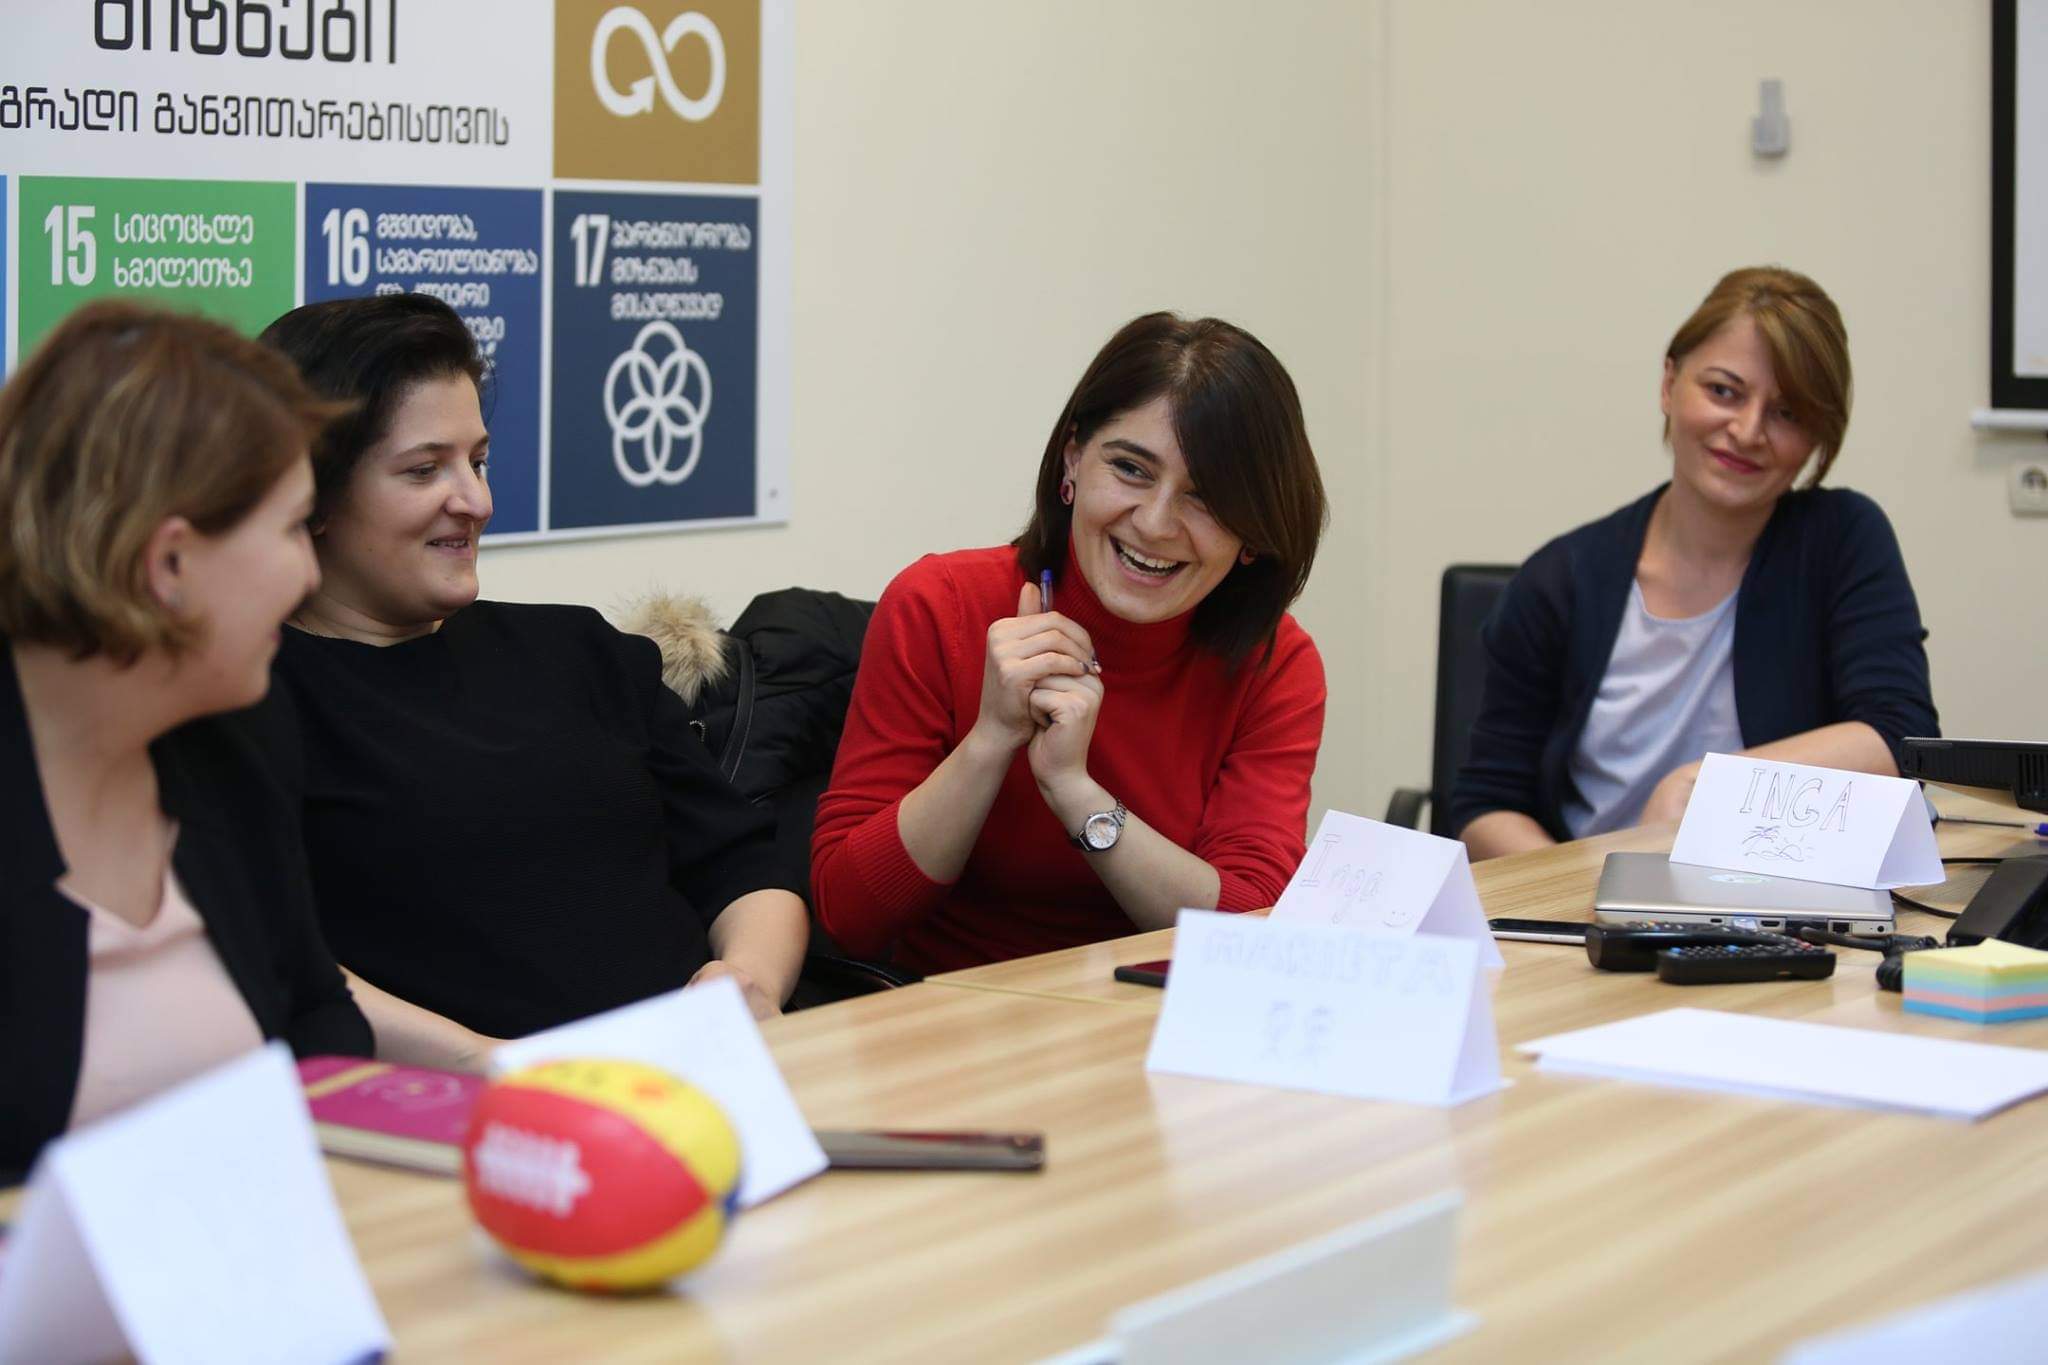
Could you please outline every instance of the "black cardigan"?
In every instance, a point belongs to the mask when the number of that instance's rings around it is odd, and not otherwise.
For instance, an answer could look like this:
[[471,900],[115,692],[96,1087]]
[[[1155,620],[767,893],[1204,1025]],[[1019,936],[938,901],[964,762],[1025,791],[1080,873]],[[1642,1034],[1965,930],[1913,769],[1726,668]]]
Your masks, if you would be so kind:
[[[316,928],[298,835],[287,805],[266,785],[247,731],[235,717],[195,720],[151,745],[164,811],[180,825],[172,862],[221,962],[266,1038],[284,1037],[298,1054],[370,1055],[373,1037]],[[67,1130],[82,1057],[88,959],[88,914],[55,887],[66,869],[46,807],[10,644],[0,635],[0,841],[9,850],[0,862],[0,1185],[19,1183],[45,1143]]]
[[[1790,491],[1780,499],[1754,548],[1738,592],[1732,664],[1737,716],[1745,748],[1838,722],[1865,721],[1898,753],[1902,737],[1938,735],[1920,615],[1895,536],[1877,503],[1848,489]],[[1561,814],[1573,791],[1567,771],[1611,656],[1660,487],[1648,496],[1545,544],[1521,568],[1482,632],[1488,663],[1481,711],[1450,802],[1454,830],[1495,809],[1525,812],[1561,841],[1571,837]]]

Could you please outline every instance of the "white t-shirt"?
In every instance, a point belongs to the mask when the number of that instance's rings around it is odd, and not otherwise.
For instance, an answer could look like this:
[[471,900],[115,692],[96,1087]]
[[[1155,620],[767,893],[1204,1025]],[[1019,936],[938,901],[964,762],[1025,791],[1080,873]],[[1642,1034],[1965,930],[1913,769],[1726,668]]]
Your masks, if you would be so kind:
[[1639,583],[1633,583],[1615,644],[1568,769],[1575,790],[1562,809],[1566,825],[1576,839],[1635,825],[1658,782],[1672,770],[1712,752],[1735,752],[1743,747],[1735,703],[1732,670],[1735,592],[1703,615],[1680,619],[1659,618],[1648,612]]

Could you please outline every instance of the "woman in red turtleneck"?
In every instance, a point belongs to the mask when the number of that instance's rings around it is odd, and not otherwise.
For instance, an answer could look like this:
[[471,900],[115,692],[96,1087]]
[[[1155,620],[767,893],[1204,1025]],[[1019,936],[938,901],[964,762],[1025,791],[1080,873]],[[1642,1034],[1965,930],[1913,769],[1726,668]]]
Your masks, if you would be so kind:
[[830,787],[819,806],[813,845],[813,893],[822,923],[847,950],[925,971],[946,970],[1168,926],[1184,906],[1242,911],[1272,904],[1303,855],[1309,786],[1322,729],[1326,687],[1316,647],[1286,610],[1305,584],[1327,509],[1293,383],[1266,347],[1234,325],[1157,313],[1130,322],[1095,357],[1054,428],[1038,474],[1035,515],[1015,545],[926,556],[897,576],[874,613]]

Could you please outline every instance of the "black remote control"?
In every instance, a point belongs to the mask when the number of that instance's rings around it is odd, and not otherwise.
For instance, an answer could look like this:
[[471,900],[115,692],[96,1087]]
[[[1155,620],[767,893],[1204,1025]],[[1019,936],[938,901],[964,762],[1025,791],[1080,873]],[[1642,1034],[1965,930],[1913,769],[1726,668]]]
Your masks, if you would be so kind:
[[1829,950],[1789,940],[1776,943],[1669,948],[1657,954],[1657,974],[1666,983],[1688,985],[1770,981],[1786,977],[1797,979],[1824,979],[1834,974],[1835,954]]
[[1767,944],[1792,941],[1777,935],[1722,926],[1674,922],[1642,921],[1625,924],[1596,923],[1588,927],[1585,943],[1590,964],[1603,970],[1648,972],[1657,969],[1657,953],[1672,948]]

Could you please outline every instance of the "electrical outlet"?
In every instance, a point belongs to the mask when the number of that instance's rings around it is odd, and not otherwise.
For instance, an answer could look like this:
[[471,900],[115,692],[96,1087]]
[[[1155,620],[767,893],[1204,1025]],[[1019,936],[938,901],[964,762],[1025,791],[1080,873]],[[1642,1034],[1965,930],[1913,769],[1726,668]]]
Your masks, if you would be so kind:
[[2048,456],[2014,457],[2009,467],[2008,493],[2010,509],[2017,515],[2048,515]]

